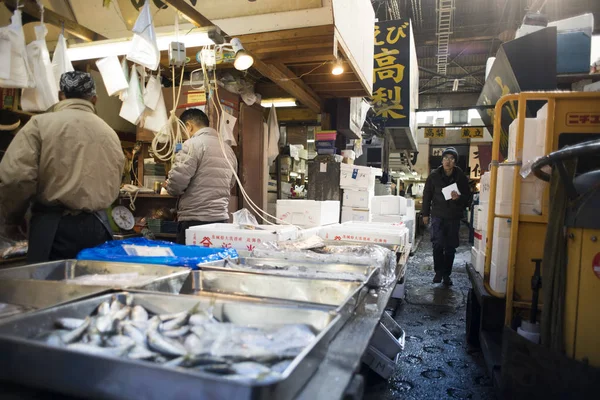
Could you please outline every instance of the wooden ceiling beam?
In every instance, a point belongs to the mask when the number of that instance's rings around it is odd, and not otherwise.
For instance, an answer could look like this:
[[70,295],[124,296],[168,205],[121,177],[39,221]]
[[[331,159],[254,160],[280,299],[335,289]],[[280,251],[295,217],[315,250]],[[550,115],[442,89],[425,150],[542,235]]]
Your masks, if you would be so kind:
[[284,40],[305,39],[309,39],[316,36],[325,36],[332,37],[334,33],[334,25],[324,25],[313,27],[292,29],[270,32],[243,35],[237,36],[244,45],[243,46],[274,41],[280,43]]
[[214,26],[214,24],[207,18],[184,0],[161,0],[173,7],[181,13],[183,17],[191,23],[198,27],[205,27]]
[[[87,28],[70,19],[67,18],[47,8],[44,8],[44,22],[54,26],[62,28],[64,23],[64,30],[71,35],[88,42],[99,40],[107,39],[106,37]],[[26,14],[38,20],[41,20],[41,10],[35,1],[31,0],[20,1],[20,8],[24,14]],[[3,0],[7,7],[13,10],[17,7],[17,0]]]
[[266,63],[254,56],[254,62],[253,66],[259,73],[273,81],[276,84],[311,110],[311,111],[319,113],[321,109],[321,99],[309,88],[297,77],[286,67],[282,70],[280,64],[278,69],[276,65]]

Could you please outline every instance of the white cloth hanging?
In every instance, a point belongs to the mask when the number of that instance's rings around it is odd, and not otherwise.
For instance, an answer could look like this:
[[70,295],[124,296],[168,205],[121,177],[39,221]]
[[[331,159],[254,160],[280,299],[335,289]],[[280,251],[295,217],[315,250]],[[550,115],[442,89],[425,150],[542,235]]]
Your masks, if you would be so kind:
[[153,71],[157,70],[160,60],[160,54],[157,43],[156,36],[151,13],[149,0],[146,0],[132,30],[134,34],[131,44],[131,49],[127,55],[127,60],[141,65]]
[[280,135],[279,126],[276,113],[276,109],[272,105],[267,122],[268,126],[268,140],[267,163],[270,167],[279,154],[279,141]]
[[60,86],[60,79],[63,73],[74,71],[74,69],[70,60],[67,53],[67,44],[63,34],[61,33],[58,37],[58,41],[53,54],[52,63],[56,87],[59,88]]
[[12,16],[10,25],[0,28],[0,54],[3,54],[0,58],[0,87],[7,88],[31,88],[35,87],[35,83],[31,69],[28,62],[25,41],[22,24],[22,16],[21,11],[17,9]]
[[46,27],[43,23],[34,27],[36,39],[27,46],[28,62],[32,69],[35,82],[35,88],[23,89],[21,100],[21,106],[24,111],[44,112],[58,102],[58,88],[56,84],[53,67],[45,39],[48,32]]
[[[159,78],[156,76],[152,75],[149,79],[146,85],[143,98],[144,98],[144,103],[146,107],[152,110],[156,110],[159,105],[160,98],[162,97],[162,87]],[[163,102],[164,104],[164,97]]]
[[220,122],[219,131],[225,143],[226,143],[230,146],[237,146],[237,143],[235,139],[234,130],[237,120],[234,116],[230,114],[223,110],[221,115]]
[[95,62],[101,75],[108,94],[110,96],[117,94],[129,88],[129,84],[123,72],[121,65],[117,56],[110,56],[99,60]]
[[141,117],[145,110],[145,106],[143,102],[142,92],[137,72],[134,64],[132,67],[128,90],[127,93],[127,98],[123,103],[119,115],[124,119],[135,125],[137,125]]
[[[121,62],[121,67],[123,75],[125,78],[127,82],[130,82],[129,69],[126,57],[124,57]],[[127,99],[128,91],[128,87],[127,89],[123,90],[119,93],[119,98],[123,103]]]

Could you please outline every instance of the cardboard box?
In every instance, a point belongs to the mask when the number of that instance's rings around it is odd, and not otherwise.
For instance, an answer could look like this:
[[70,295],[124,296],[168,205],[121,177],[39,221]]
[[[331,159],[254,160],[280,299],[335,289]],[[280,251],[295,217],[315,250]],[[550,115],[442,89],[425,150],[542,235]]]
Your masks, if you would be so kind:
[[345,207],[345,205],[342,209],[341,221],[342,223],[355,221],[356,222],[370,222],[372,217],[369,209],[362,209],[350,207]]
[[372,213],[375,215],[405,215],[407,211],[407,199],[403,197],[390,195],[388,196],[375,196],[372,201]]
[[327,240],[332,240],[347,241],[383,245],[396,245],[405,246],[408,242],[408,229],[401,225],[385,227],[381,224],[377,224],[358,222],[348,222],[341,225],[333,225],[322,228],[320,234],[321,237]]
[[374,192],[366,190],[346,189],[343,192],[342,207],[351,207],[365,209],[371,209],[372,205],[372,201],[374,197]]
[[375,189],[375,176],[382,176],[382,170],[375,168],[361,166],[344,164],[340,164],[340,187],[344,189],[350,188],[374,191]]
[[297,228],[288,226],[266,225],[254,230],[242,229],[235,225],[218,223],[191,227],[186,232],[186,245],[192,245],[213,248],[233,248],[237,250],[248,251],[252,251],[256,246],[266,242],[276,241],[297,240]]
[[291,224],[301,227],[307,228],[334,224],[339,222],[340,208],[340,201],[296,200],[277,200],[277,218]]

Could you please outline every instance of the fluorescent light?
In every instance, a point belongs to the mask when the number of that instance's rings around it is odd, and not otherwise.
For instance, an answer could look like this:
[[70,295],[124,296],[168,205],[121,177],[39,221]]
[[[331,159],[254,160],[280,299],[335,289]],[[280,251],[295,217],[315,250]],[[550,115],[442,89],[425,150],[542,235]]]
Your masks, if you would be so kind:
[[314,143],[315,141],[315,139],[307,139],[307,143]]
[[[72,46],[67,49],[67,55],[71,61],[77,61],[104,58],[110,56],[120,56],[128,54],[131,49],[131,37],[126,39],[106,40]],[[178,36],[174,34],[168,34],[157,36],[157,44],[159,51],[164,51],[168,50],[170,43],[178,41],[184,44],[186,48],[197,47],[208,45],[213,45],[214,43],[208,36],[208,32],[194,32],[196,33],[183,34]]]
[[296,99],[290,98],[281,98],[279,99],[263,99],[261,102],[261,106],[266,108],[270,108],[271,106],[280,107],[296,107]]

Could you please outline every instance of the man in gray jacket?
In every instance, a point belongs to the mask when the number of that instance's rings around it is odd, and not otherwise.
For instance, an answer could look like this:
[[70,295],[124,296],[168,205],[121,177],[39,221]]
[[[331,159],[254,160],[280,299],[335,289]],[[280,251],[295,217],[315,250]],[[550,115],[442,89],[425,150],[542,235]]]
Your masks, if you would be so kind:
[[188,109],[179,117],[185,125],[190,139],[183,144],[181,151],[177,153],[174,163],[169,173],[166,188],[169,194],[173,196],[180,196],[178,204],[178,223],[177,243],[185,245],[185,231],[193,226],[215,223],[226,223],[229,219],[229,202],[230,192],[235,181],[232,167],[237,173],[237,159],[231,147],[224,142],[221,147],[218,131],[209,127],[209,120],[205,113],[198,109]]

